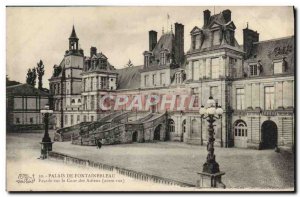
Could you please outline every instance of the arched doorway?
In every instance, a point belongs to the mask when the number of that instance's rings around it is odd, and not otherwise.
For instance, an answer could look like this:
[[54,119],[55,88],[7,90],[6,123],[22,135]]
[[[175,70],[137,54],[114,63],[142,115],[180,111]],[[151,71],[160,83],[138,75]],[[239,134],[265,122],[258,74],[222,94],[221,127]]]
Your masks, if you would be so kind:
[[167,129],[165,141],[170,140],[170,134],[175,132],[175,123],[173,119],[168,119],[168,127],[167,128],[169,129]]
[[132,135],[132,142],[137,142],[138,135],[137,131],[134,131]]
[[160,140],[160,135],[161,125],[158,125],[155,129],[154,133],[154,137],[153,140]]
[[234,145],[235,147],[246,148],[247,146],[247,124],[242,120],[237,120],[234,124],[234,134],[233,132],[234,138]]
[[275,148],[275,147],[277,144],[277,137],[278,139],[277,130],[277,126],[273,121],[269,120],[268,120],[264,122],[263,123],[261,127],[261,131],[262,137],[261,136],[262,144],[262,149],[270,149]]

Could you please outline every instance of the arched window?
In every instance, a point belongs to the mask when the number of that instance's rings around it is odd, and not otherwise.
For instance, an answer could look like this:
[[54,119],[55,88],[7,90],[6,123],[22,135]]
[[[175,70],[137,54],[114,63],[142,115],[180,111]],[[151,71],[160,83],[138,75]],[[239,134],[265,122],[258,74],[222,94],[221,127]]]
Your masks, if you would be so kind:
[[234,136],[241,137],[247,137],[247,126],[245,122],[241,120],[239,120],[235,123],[234,128]]
[[173,120],[171,119],[168,120],[169,132],[175,132],[175,124]]
[[81,103],[81,99],[78,99],[78,103]]
[[71,104],[75,103],[75,99],[72,99],[71,103],[73,103]]

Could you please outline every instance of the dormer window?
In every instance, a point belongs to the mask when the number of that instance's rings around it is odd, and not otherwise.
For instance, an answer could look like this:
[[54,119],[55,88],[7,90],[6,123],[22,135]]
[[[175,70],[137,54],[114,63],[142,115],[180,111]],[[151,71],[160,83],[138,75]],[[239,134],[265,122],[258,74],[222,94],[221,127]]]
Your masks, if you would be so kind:
[[217,29],[216,31],[213,31],[212,33],[213,37],[212,35],[213,39],[213,46],[218,45],[220,45],[220,33]]
[[259,71],[258,66],[257,64],[250,64],[249,67],[249,75],[252,76],[258,76],[259,75]]
[[144,60],[144,64],[146,68],[149,67],[149,63],[150,63],[149,59],[149,55],[145,55]]
[[175,74],[176,84],[181,84],[182,82],[182,74],[181,73],[177,73]]
[[165,52],[161,52],[160,56],[161,55],[160,61],[161,65],[165,65],[166,63],[166,53]]
[[194,35],[192,35],[192,49],[195,50],[196,48],[196,36]]
[[272,61],[274,62],[273,63],[274,74],[281,74],[285,72],[286,72],[287,68],[287,61],[286,63],[285,58],[277,60]]

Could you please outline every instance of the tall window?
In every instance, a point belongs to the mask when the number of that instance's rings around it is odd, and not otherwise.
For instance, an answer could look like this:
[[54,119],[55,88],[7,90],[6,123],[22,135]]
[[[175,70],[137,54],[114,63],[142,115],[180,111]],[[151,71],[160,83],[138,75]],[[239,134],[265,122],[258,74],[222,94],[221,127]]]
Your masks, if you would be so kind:
[[165,52],[161,52],[161,60],[160,61],[162,65],[165,65],[166,63],[166,53]]
[[283,62],[281,61],[277,61],[273,63],[274,69],[274,74],[279,74],[283,73]]
[[249,65],[249,70],[250,74],[249,72],[250,76],[257,76],[258,74],[258,68],[257,64],[251,64],[253,65]]
[[199,61],[194,61],[192,62],[192,66],[193,72],[192,70],[193,76],[192,75],[193,79],[194,80],[199,80]]
[[91,110],[94,110],[95,106],[95,98],[93,94],[91,97]]
[[75,124],[74,123],[74,118],[72,114],[71,116],[71,125]]
[[77,115],[77,123],[80,122],[80,115]]
[[220,35],[219,31],[214,31],[212,32],[213,34],[213,45],[219,45],[220,43]]
[[195,42],[195,49],[199,49],[200,47],[200,35],[196,35],[198,36],[195,36],[196,41]]
[[91,77],[90,90],[93,90],[93,85],[94,77]]
[[218,90],[218,86],[211,86],[210,89],[210,97],[211,95],[214,99],[214,100],[218,101],[216,100],[220,101],[218,100],[219,98],[218,92],[219,94]]
[[165,74],[164,73],[160,73],[160,83],[161,85],[165,85]]
[[192,49],[194,50],[196,47],[196,36],[193,35],[192,38]]
[[149,86],[149,76],[147,75],[144,76],[145,80],[145,85],[146,87]]
[[199,78],[203,78],[205,75],[205,64],[203,64],[203,60],[199,60]]
[[108,80],[107,77],[101,77],[101,89],[107,89],[108,84]]
[[193,119],[192,122],[191,126],[192,124],[191,133],[195,133],[198,132],[199,128],[198,123],[196,119]]
[[265,87],[265,109],[268,110],[273,110],[275,106],[274,103],[275,99],[274,94],[274,87]]
[[211,71],[212,75],[211,73],[212,77],[211,75],[212,79],[220,78],[219,77],[219,58],[213,58],[211,62]]
[[68,124],[68,117],[69,116],[65,115],[65,124]]
[[145,62],[144,62],[146,69],[149,65],[149,56],[147,55],[145,55]]
[[239,137],[247,137],[247,126],[245,122],[241,120],[237,122],[234,127],[234,136]]
[[84,96],[84,101],[83,106],[84,110],[87,110],[87,96]]
[[173,120],[171,119],[169,119],[168,121],[169,125],[168,123],[169,128],[169,132],[175,132],[175,124]]
[[236,99],[237,97],[236,104],[236,108],[237,110],[241,110],[245,109],[245,99],[244,92],[244,88],[237,88],[236,91]]

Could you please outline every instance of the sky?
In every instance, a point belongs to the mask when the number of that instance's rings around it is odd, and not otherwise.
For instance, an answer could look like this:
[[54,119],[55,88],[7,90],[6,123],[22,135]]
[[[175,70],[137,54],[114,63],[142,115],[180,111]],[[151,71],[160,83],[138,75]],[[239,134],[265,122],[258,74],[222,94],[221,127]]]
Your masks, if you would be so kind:
[[[236,26],[235,35],[239,44],[243,44],[242,28],[244,29],[248,23],[249,28],[257,31],[260,35],[260,41],[272,39],[294,35],[294,15],[292,7],[220,7],[216,6],[204,7],[197,7],[192,7],[10,7],[6,8],[6,62],[7,74],[11,80],[15,80],[24,83],[26,80],[27,69],[35,67],[40,59],[44,62],[45,68],[45,74],[43,80],[44,87],[49,88],[48,80],[51,76],[53,71],[53,66],[60,63],[63,58],[65,52],[68,48],[68,40],[74,23],[77,35],[79,38],[79,45],[84,51],[85,55],[89,55],[91,46],[97,47],[97,51],[105,54],[108,58],[110,63],[117,68],[123,68],[130,58],[133,65],[143,65],[143,52],[148,49],[148,31],[153,30],[158,31],[158,40],[162,33],[162,27],[166,31],[171,29],[171,24],[178,22],[184,25],[184,31],[185,53],[190,47],[190,32],[195,26],[202,27],[203,23],[203,11],[208,9],[213,13],[219,13],[226,8],[232,10],[232,20]],[[167,18],[168,14],[170,18],[168,22]]]

